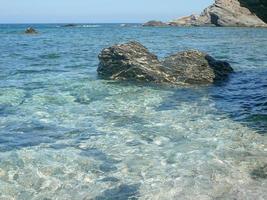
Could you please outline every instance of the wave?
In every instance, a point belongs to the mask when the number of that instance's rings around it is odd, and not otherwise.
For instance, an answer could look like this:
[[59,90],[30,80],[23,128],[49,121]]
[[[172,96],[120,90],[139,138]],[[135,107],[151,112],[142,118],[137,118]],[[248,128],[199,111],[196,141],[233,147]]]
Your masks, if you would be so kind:
[[79,27],[88,28],[94,28],[101,27],[101,25],[82,25]]

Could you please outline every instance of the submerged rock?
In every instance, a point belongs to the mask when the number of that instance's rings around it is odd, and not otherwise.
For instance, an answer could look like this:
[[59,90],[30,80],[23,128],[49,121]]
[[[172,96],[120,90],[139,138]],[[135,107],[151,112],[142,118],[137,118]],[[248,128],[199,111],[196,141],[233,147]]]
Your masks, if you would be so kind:
[[203,84],[212,83],[215,81],[225,79],[233,70],[229,63],[216,60],[210,56],[202,52],[196,51],[189,51],[181,52],[171,56],[167,57],[160,62],[157,56],[149,52],[144,46],[137,42],[129,42],[129,43],[117,45],[104,49],[102,51],[99,55],[99,59],[100,61],[98,69],[98,73],[101,77],[114,80],[122,80],[137,81],[172,84],[176,85]]
[[254,179],[267,179],[267,164],[263,165],[265,166],[259,167],[255,169],[251,172],[251,177]]
[[25,34],[38,34],[38,32],[32,27],[30,27],[25,30]]
[[153,21],[155,20],[147,22],[144,24],[143,25],[143,26],[158,27],[163,27],[168,26],[168,24],[160,21]]
[[76,27],[78,25],[74,24],[66,24],[61,27]]

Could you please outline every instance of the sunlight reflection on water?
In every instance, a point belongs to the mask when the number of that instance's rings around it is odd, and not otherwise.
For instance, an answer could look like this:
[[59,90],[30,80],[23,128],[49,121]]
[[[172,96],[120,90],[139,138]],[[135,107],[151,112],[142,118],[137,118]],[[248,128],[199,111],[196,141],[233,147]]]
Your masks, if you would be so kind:
[[[33,38],[20,34],[21,26],[13,27],[15,34],[7,34],[4,28],[0,30],[0,36],[5,47],[0,47],[3,54],[1,58],[0,101],[0,199],[75,199],[197,199],[267,199],[266,184],[266,103],[267,96],[266,65],[267,55],[264,51],[267,31],[260,29],[173,28],[157,29],[134,27],[120,28],[115,25],[86,28],[63,29],[41,25],[37,28],[43,33]],[[162,57],[169,53],[188,48],[198,48],[206,51],[219,58],[230,60],[237,72],[227,82],[213,86],[185,88],[157,87],[98,80],[96,76],[97,55],[101,48],[114,43],[134,39],[139,40]],[[246,44],[247,39],[252,42],[250,48]]]

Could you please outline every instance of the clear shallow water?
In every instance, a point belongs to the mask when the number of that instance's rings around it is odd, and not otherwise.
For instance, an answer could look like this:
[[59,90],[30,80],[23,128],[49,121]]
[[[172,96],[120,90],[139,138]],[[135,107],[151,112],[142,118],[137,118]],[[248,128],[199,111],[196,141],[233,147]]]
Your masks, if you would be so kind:
[[[27,25],[0,25],[0,71],[0,199],[97,199],[243,199],[267,199],[267,181],[266,177],[267,153],[266,141],[267,123],[267,29],[225,28],[144,28],[137,26],[123,27],[116,25],[82,26],[74,28],[61,28],[56,25],[35,25],[41,35],[29,36],[22,34]],[[122,43],[130,40],[138,40],[148,47],[151,51],[162,57],[181,50],[194,48],[206,51],[216,58],[229,60],[236,71],[227,82],[211,86],[184,88],[179,88],[139,85],[100,80],[96,77],[97,56],[101,49],[115,43]]]

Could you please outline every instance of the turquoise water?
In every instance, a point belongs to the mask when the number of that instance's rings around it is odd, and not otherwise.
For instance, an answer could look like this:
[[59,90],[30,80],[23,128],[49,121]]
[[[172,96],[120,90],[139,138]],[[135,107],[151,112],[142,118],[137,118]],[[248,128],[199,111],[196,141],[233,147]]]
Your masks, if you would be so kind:
[[[73,28],[63,28],[58,25],[34,25],[41,34],[35,35],[22,34],[27,25],[0,25],[0,187],[0,199],[37,200],[93,199],[98,200],[123,199],[182,199],[267,199],[267,181],[266,176],[267,152],[267,29],[230,28],[145,28],[133,24],[123,28],[120,24],[83,25]],[[227,81],[216,85],[182,88],[154,86],[101,80],[97,77],[96,70],[98,63],[97,56],[102,48],[134,39],[142,43],[161,58],[181,50],[194,48],[205,51],[216,58],[228,60],[236,71]]]

